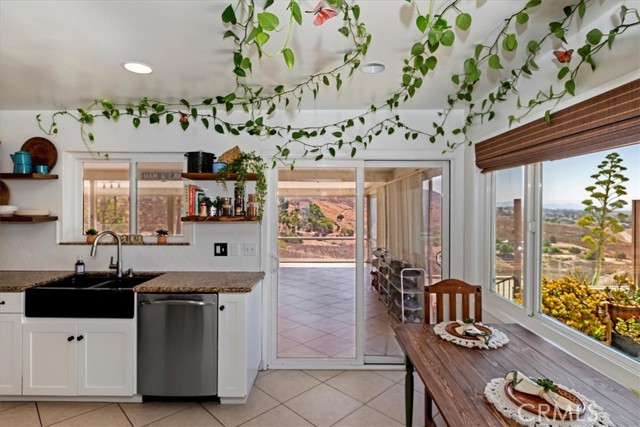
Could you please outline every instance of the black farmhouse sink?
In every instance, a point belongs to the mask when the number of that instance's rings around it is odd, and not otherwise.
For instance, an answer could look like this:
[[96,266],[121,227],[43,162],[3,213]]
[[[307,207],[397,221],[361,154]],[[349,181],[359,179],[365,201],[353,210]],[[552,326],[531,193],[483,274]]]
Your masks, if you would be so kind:
[[90,275],[72,276],[25,290],[25,317],[85,318],[133,318],[134,314],[135,298],[132,288],[154,278],[159,275],[135,275],[131,277],[118,278],[113,275]]

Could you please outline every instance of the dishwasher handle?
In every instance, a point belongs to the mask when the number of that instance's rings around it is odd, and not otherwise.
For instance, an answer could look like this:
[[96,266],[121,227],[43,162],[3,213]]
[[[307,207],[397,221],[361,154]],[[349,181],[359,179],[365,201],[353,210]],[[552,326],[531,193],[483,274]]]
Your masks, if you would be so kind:
[[141,301],[139,305],[194,305],[203,306],[212,305],[216,305],[216,302],[208,302],[192,300],[170,299],[162,299],[164,300],[146,301]]

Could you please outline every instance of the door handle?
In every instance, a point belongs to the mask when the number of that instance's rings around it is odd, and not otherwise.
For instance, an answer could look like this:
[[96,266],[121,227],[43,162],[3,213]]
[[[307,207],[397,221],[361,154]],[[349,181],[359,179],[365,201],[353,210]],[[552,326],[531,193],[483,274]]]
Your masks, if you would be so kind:
[[76,338],[72,336],[71,336],[67,338],[67,341],[70,342],[74,340]]
[[209,302],[190,300],[168,299],[163,300],[149,301],[144,301],[140,302],[140,305],[195,305],[200,306],[215,305],[217,304],[213,302]]
[[81,335],[77,337],[77,341],[82,341],[84,339],[83,335]]

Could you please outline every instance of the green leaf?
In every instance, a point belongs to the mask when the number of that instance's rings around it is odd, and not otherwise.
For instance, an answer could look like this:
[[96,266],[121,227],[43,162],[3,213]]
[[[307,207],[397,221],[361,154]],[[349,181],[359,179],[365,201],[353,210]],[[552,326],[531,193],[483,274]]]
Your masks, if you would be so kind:
[[423,33],[426,31],[428,24],[428,20],[425,16],[419,15],[416,19],[416,25],[420,32]]
[[155,124],[159,123],[159,115],[155,113],[152,113],[149,117],[150,124]]
[[586,12],[587,8],[586,3],[580,3],[578,6],[578,13],[580,18],[582,19],[584,16]]
[[318,161],[322,159],[323,158],[323,154],[319,154],[319,155],[315,157],[315,161]]
[[454,84],[458,85],[460,82],[459,75],[452,75],[451,79]]
[[289,69],[293,68],[295,60],[293,51],[289,48],[285,48],[282,53],[286,64]]
[[291,1],[290,4],[291,15],[298,24],[298,25],[302,25],[302,18],[301,11],[299,5],[296,1]]
[[603,33],[598,29],[593,29],[587,33],[586,37],[587,43],[588,41],[591,45],[595,45],[599,44],[603,36]]
[[466,13],[462,13],[457,16],[455,21],[456,25],[460,30],[465,31],[469,29],[471,25],[472,21],[472,18],[470,14]]
[[105,99],[101,101],[101,103],[102,107],[109,110],[113,109],[114,107],[111,101]]
[[558,71],[557,77],[560,81],[562,79],[569,73],[570,69],[569,67],[565,66]]
[[335,149],[336,148],[330,147],[329,148],[329,152],[333,158],[334,157],[335,157],[336,152]]
[[166,124],[170,124],[174,119],[174,118],[173,114],[169,113],[165,116]]
[[263,12],[258,14],[258,23],[264,30],[269,31],[273,31],[278,27],[279,23],[279,19],[276,15],[269,12]]
[[[120,114],[119,111],[120,110],[115,109],[111,111],[111,115],[112,119],[116,120],[118,119]],[[91,121],[93,121],[93,118],[91,118]]]
[[331,133],[333,134],[332,135],[337,138],[343,137],[342,136],[342,132],[336,131]]
[[529,15],[525,12],[521,12],[516,15],[516,19],[517,23],[522,25],[523,24],[527,23],[529,19]]
[[235,67],[233,71],[233,73],[237,75],[239,77],[246,77],[246,73],[245,72],[242,68],[238,67]]
[[352,159],[355,155],[357,151],[356,147],[352,147],[351,154]]
[[348,27],[340,27],[338,31],[343,35],[346,37],[348,37],[350,33],[350,32]]
[[550,125],[551,125],[551,114],[550,110],[546,110],[544,115],[544,119],[547,124]]
[[423,44],[418,42],[413,45],[411,49],[411,55],[415,56],[420,55],[423,53],[424,53],[424,46]]
[[429,68],[427,69],[434,70],[436,67],[438,62],[436,57],[434,56],[429,56],[425,61],[425,65]]
[[525,7],[527,8],[531,8],[537,6],[541,4],[542,0],[530,0],[526,5]]
[[184,99],[181,99],[180,102],[180,104],[184,105],[185,107],[190,108],[190,105],[188,101]]
[[215,131],[221,134],[224,134],[224,129],[222,125],[220,124],[216,124],[214,127]]
[[222,19],[223,23],[225,23],[235,25],[237,24],[237,20],[234,9],[231,5],[228,5],[225,9],[222,14]]
[[570,93],[573,96],[575,96],[575,81],[572,79],[565,82],[565,88],[569,94]]
[[325,75],[324,75],[322,80],[325,85],[329,86],[330,83],[328,77]]
[[539,43],[537,41],[531,40],[527,45],[527,51],[531,53],[537,53],[540,49]]
[[352,10],[352,13],[355,19],[358,20],[360,15],[360,9],[359,5],[354,5],[351,10]]
[[453,45],[455,39],[455,35],[453,31],[449,30],[448,30],[444,32],[440,41],[444,46],[449,46]]
[[223,36],[223,40],[224,39],[231,37],[235,39],[235,40],[239,40],[239,39],[233,31],[229,30],[225,31],[225,32]]
[[267,33],[261,32],[260,33],[256,35],[255,41],[258,46],[262,46],[267,43],[270,38],[270,37]]
[[469,58],[464,61],[464,69],[465,73],[470,74],[471,74],[477,70],[476,63],[475,59]]
[[274,0],[265,0],[265,4],[263,8],[266,9],[271,6],[274,2]]
[[474,57],[477,61],[481,54],[481,53],[484,48],[485,47],[481,44],[479,44],[475,46],[474,53]]
[[518,46],[516,35],[512,33],[511,34],[507,34],[507,35],[503,40],[503,48],[509,52],[514,51],[517,49],[517,44]]
[[138,128],[140,124],[140,118],[136,117],[134,117],[132,121],[135,128]]
[[248,43],[255,39],[259,33],[260,34],[262,32],[262,28],[260,27],[254,27],[249,34],[246,39],[247,44]]
[[488,63],[490,67],[497,70],[503,68],[500,62],[500,58],[496,53],[489,58]]
[[186,122],[180,122],[180,125],[183,131],[186,131],[190,124],[187,120]]
[[274,90],[277,93],[282,93],[284,91],[284,87],[281,85],[279,85],[275,87]]

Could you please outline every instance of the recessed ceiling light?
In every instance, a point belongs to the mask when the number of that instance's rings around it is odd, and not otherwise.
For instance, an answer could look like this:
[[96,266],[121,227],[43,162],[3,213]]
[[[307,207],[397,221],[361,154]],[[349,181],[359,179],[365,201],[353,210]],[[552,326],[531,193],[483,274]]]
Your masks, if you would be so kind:
[[360,67],[360,71],[367,74],[377,74],[383,72],[385,69],[385,65],[381,63],[374,62],[370,62],[365,64]]
[[151,67],[143,63],[135,62],[129,62],[122,64],[125,69],[131,72],[138,74],[150,74],[152,71]]

